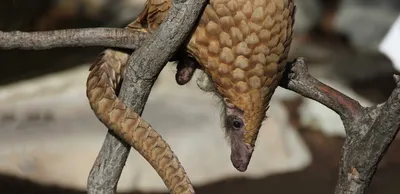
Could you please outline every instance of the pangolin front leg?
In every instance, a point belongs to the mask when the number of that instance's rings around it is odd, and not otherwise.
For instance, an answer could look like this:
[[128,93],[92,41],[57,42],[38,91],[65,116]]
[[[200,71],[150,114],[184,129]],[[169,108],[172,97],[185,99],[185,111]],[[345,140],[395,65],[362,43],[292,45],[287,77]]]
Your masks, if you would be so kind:
[[187,55],[183,55],[180,59],[177,65],[177,71],[175,76],[176,82],[180,85],[184,85],[188,83],[192,78],[197,68],[198,69],[200,68],[199,64],[196,60],[192,58]]

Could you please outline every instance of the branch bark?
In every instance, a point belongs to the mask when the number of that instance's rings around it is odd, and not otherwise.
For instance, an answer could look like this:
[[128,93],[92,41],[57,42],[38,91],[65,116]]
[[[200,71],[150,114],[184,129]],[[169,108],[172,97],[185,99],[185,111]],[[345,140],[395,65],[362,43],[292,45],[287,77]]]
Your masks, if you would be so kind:
[[7,32],[0,31],[0,48],[5,50],[14,49],[41,50],[50,49],[60,47],[82,47],[93,46],[116,47],[121,48],[136,49],[139,43],[143,42],[143,40],[148,37],[148,34],[144,32],[132,32],[125,29],[113,28],[87,28],[85,29],[70,29],[50,31],[30,32],[13,31]]
[[288,89],[314,100],[326,106],[339,114],[343,122],[346,133],[345,142],[342,149],[339,173],[339,177],[335,191],[335,194],[361,194],[365,193],[377,169],[378,165],[391,143],[395,138],[400,126],[400,76],[395,75],[396,87],[387,101],[382,105],[371,107],[363,107],[355,100],[317,80],[309,74],[306,63],[304,58],[298,58],[293,63],[289,63],[283,80],[280,86]]
[[297,93],[306,97],[317,101],[334,111],[344,120],[351,120],[360,117],[359,113],[361,113],[363,108],[358,102],[353,99],[334,89],[322,83],[310,75],[304,58],[299,58],[293,63],[288,63],[289,67],[285,73],[285,79],[283,79],[281,84],[284,88],[289,89]]
[[[171,8],[166,19],[155,33],[148,39],[130,56],[119,96],[127,105],[131,107],[141,115],[153,85],[159,74],[168,61],[173,56],[188,37],[190,31],[194,27],[208,0],[174,0]],[[88,181],[88,193],[102,193],[109,194],[116,193],[117,184],[130,151],[130,147],[118,138],[109,130],[99,154],[90,173]]]

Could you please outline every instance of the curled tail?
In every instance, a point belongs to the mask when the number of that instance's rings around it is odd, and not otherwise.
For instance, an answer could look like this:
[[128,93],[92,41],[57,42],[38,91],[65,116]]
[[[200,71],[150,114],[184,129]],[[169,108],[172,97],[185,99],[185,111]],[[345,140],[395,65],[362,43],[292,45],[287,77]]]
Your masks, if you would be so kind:
[[173,152],[170,147],[154,129],[133,110],[124,104],[117,96],[121,79],[122,72],[129,56],[129,54],[114,50],[108,49],[103,52],[99,58],[90,68],[90,73],[87,80],[87,95],[92,109],[100,121],[140,153],[151,165],[157,172],[167,186],[171,193],[187,194],[195,192],[188,177],[183,167],[180,163],[177,157]]

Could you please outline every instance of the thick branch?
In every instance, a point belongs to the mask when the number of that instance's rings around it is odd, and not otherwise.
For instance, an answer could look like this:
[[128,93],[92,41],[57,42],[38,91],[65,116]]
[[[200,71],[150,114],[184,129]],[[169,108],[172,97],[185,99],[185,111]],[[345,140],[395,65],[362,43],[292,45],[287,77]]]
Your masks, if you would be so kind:
[[400,124],[400,77],[395,75],[397,87],[386,102],[381,106],[377,106],[366,108],[362,107],[358,102],[326,85],[311,76],[308,72],[304,58],[298,58],[294,63],[288,64],[287,71],[283,79],[282,86],[298,93],[304,96],[317,101],[336,112],[340,115],[347,134],[342,150],[342,154],[340,162],[339,179],[336,187],[335,194],[361,194],[365,193],[377,169],[378,164],[398,132]]
[[[125,103],[140,113],[143,109],[155,80],[165,65],[187,38],[190,30],[194,27],[199,16],[208,1],[206,0],[175,0],[166,19],[154,35],[143,43],[130,57],[121,90],[120,96]],[[91,171],[88,182],[88,193],[105,193],[110,194],[116,192],[117,183],[122,172],[123,167],[126,161],[130,148],[108,132],[102,148]]]
[[371,108],[363,115],[362,119],[353,121],[352,127],[360,129],[360,132],[349,135],[346,139],[342,155],[341,168],[339,174],[339,181],[336,190],[336,194],[360,194],[365,193],[377,169],[379,163],[398,132],[400,124],[400,81],[396,78],[397,86],[392,93],[388,100],[380,107]]
[[134,49],[137,48],[138,44],[148,36],[148,34],[144,32],[132,32],[125,29],[111,28],[87,28],[85,29],[71,29],[50,31],[30,32],[19,32],[21,31],[4,32],[0,31],[0,48],[5,50],[8,49],[18,49],[41,50],[50,49],[60,47],[79,47],[96,46],[113,47]]

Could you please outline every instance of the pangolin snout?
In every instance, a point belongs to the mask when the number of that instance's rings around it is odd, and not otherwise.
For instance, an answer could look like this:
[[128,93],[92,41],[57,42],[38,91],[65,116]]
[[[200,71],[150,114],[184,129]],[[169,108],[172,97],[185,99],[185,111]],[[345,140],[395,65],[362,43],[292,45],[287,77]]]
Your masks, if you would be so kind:
[[242,143],[238,142],[234,145],[232,145],[231,150],[231,156],[230,156],[232,164],[238,171],[242,172],[246,171],[250,161],[254,148],[252,147],[248,144],[241,142]]

